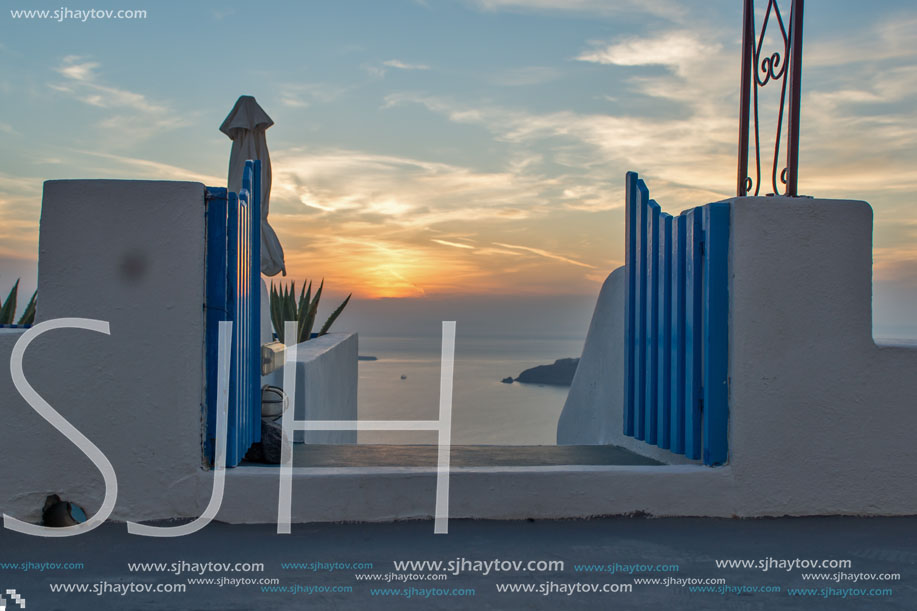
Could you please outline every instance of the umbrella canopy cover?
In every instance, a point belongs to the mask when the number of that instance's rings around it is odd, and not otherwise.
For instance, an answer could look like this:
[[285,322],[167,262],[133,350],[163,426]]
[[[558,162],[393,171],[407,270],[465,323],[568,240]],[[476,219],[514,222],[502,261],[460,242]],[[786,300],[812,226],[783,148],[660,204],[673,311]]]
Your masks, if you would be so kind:
[[279,273],[286,274],[283,249],[277,236],[267,219],[269,211],[269,199],[271,187],[271,165],[266,140],[266,130],[274,123],[252,96],[241,96],[237,101],[219,129],[233,141],[230,157],[228,179],[228,189],[237,192],[241,189],[243,171],[246,160],[262,160],[261,199],[261,273],[270,277]]

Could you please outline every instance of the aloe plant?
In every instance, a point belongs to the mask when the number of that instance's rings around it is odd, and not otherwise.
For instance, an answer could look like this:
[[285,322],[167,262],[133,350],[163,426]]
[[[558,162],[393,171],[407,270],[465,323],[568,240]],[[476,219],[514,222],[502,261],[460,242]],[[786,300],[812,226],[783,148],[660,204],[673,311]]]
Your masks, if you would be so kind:
[[[17,280],[0,308],[0,324],[13,324],[17,304],[18,290],[20,279]],[[37,289],[32,296],[17,324],[22,325],[29,325],[33,323],[35,315],[35,310],[37,293]]]
[[16,306],[19,281],[18,278],[7,297],[0,308],[0,324],[12,324],[14,318]]
[[[295,321],[297,325],[297,344],[311,339],[318,307],[323,290],[323,279],[313,296],[312,292],[313,286],[311,280],[307,285],[304,281],[297,300],[296,295],[295,280],[288,285],[281,284],[278,289],[272,281],[270,295],[270,311],[272,323],[277,333],[279,341],[285,342],[284,333],[286,321]],[[332,324],[339,317],[351,297],[351,293],[329,317],[319,330],[318,336],[327,334]]]
[[33,324],[35,318],[37,301],[37,289],[36,289],[21,316],[17,324],[22,325],[29,325]]

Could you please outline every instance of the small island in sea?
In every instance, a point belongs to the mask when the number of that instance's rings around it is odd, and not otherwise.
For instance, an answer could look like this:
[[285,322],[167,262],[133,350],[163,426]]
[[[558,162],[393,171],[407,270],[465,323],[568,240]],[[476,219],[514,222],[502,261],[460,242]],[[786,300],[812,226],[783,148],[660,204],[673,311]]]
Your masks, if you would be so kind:
[[527,369],[520,373],[517,378],[507,377],[502,379],[502,383],[511,383],[514,381],[522,383],[563,386],[570,386],[579,362],[579,358],[562,358],[549,365],[542,365]]

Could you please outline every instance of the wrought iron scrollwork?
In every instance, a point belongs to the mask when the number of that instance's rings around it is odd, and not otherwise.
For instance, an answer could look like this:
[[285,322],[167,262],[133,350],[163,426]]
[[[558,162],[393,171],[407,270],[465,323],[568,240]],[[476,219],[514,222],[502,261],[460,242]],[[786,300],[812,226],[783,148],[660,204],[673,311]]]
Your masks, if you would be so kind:
[[[738,169],[737,192],[739,196],[750,194],[754,186],[754,195],[759,195],[761,184],[761,152],[758,101],[758,90],[773,81],[781,85],[771,180],[775,193],[779,192],[778,173],[785,106],[789,102],[787,134],[787,164],[779,173],[780,182],[785,186],[785,195],[795,196],[797,187],[801,69],[803,0],[792,0],[790,23],[787,29],[777,1],[769,0],[761,28],[755,40],[754,0],[744,0],[742,65],[742,79],[740,101],[739,165]],[[748,173],[749,112],[753,110],[756,176],[754,181]],[[767,54],[764,46],[766,34],[771,23],[775,23],[784,47]]]

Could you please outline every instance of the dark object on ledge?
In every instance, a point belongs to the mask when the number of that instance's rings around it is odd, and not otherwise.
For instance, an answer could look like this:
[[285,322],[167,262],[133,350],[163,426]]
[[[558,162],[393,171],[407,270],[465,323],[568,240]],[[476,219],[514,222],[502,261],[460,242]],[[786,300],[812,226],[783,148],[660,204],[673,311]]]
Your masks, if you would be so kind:
[[544,365],[538,366],[525,370],[517,377],[515,381],[523,383],[543,384],[547,385],[570,386],[579,362],[579,358],[563,358],[557,360],[551,365]]
[[253,444],[244,457],[245,461],[250,462],[272,464],[280,464],[281,458],[282,436],[282,422],[280,417],[274,416],[261,418],[262,434],[261,441]]
[[42,525],[49,527],[64,527],[73,526],[86,521],[85,512],[77,506],[67,501],[62,501],[56,493],[48,496],[43,507],[42,516]]

